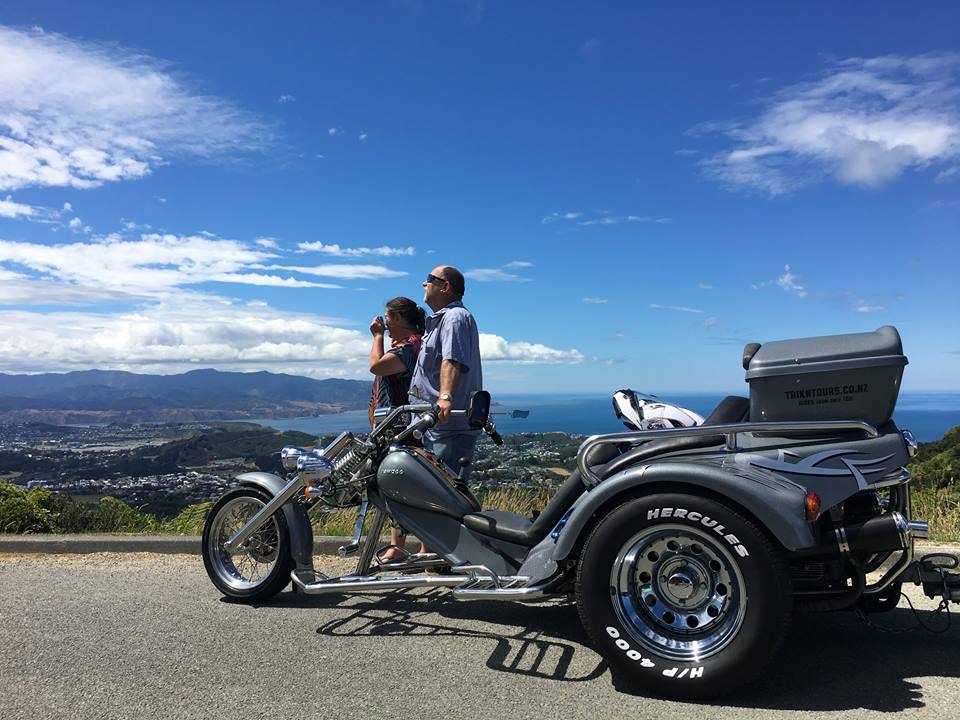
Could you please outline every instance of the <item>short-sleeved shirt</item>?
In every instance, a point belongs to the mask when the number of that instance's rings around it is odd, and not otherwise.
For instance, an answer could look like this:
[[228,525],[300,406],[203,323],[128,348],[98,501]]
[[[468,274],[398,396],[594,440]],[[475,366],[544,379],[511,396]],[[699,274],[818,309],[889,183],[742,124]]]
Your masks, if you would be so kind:
[[[470,395],[473,391],[482,389],[482,372],[479,345],[479,335],[475,319],[460,301],[454,301],[427,318],[425,332],[410,387],[411,401],[435,403],[440,395],[440,373],[443,360],[454,360],[460,365],[460,374],[456,389],[453,395],[452,408],[456,410],[466,409]],[[433,439],[456,433],[473,432],[464,417],[451,417],[447,422],[428,431],[427,436]]]
[[420,348],[420,337],[413,336],[410,340],[388,350],[385,354],[395,354],[404,362],[404,371],[384,376],[375,376],[368,411],[369,420],[372,428],[375,409],[385,407],[394,407],[407,403],[410,385]]

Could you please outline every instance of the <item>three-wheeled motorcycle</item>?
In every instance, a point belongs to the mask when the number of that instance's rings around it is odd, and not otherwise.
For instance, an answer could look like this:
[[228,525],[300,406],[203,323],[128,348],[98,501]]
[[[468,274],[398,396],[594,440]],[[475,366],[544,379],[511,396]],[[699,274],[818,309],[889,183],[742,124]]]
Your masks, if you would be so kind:
[[[463,480],[411,440],[437,422],[430,405],[411,404],[382,411],[368,436],[343,433],[322,449],[283,448],[281,461],[289,474],[247,473],[210,509],[203,534],[203,560],[213,584],[226,596],[251,603],[266,600],[293,582],[295,590],[306,594],[344,593],[430,587],[449,588],[454,598],[535,602],[558,597],[572,598],[589,637],[612,667],[653,693],[697,699],[723,693],[761,674],[785,635],[794,607],[880,611],[897,606],[902,582],[920,583],[928,596],[960,603],[958,557],[942,554],[914,558],[914,539],[926,537],[928,524],[911,516],[909,458],[917,446],[909,431],[897,429],[892,417],[906,360],[897,331],[889,325],[874,332],[749,344],[742,355],[750,397],[725,397],[701,424],[591,436],[578,449],[577,468],[540,512],[531,517],[482,508]],[[348,576],[330,577],[314,567],[310,513],[359,506],[355,535],[339,552],[358,555],[357,570]],[[401,553],[401,560],[386,561],[381,533],[390,518],[431,547],[430,553]],[[480,390],[463,411],[471,426],[502,442],[489,415],[490,395]]]

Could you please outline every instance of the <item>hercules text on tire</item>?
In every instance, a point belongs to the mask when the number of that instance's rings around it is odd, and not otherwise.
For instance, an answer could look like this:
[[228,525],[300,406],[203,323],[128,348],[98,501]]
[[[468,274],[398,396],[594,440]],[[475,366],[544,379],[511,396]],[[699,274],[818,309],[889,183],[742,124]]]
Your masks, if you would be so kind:
[[788,626],[791,607],[789,577],[780,551],[753,522],[721,502],[686,494],[659,494],[626,502],[607,514],[592,532],[582,551],[577,580],[577,605],[587,631],[616,672],[626,674],[638,684],[654,692],[675,697],[702,697],[724,693],[759,674],[773,655]]
[[290,581],[290,573],[293,567],[287,526],[282,511],[275,514],[251,536],[244,548],[232,554],[223,547],[227,540],[250,520],[272,498],[261,490],[249,487],[239,487],[224,494],[210,510],[205,521],[202,543],[203,561],[209,577],[216,587],[226,596],[249,602],[265,600],[280,592]]

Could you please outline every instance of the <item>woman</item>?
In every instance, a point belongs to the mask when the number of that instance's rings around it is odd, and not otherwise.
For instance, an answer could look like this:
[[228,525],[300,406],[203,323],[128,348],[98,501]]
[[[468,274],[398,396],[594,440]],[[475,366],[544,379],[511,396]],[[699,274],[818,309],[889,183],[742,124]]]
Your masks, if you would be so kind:
[[[372,429],[374,422],[374,411],[381,407],[392,407],[407,403],[407,395],[420,348],[425,326],[425,311],[409,298],[398,297],[389,301],[386,305],[383,317],[375,317],[369,326],[373,339],[370,355],[370,372],[375,375],[368,412]],[[400,528],[394,527],[391,533],[391,544],[402,548],[405,542],[405,536]],[[400,560],[402,553],[392,548],[380,557],[381,562]],[[384,330],[389,332],[391,343],[389,351],[384,349]]]

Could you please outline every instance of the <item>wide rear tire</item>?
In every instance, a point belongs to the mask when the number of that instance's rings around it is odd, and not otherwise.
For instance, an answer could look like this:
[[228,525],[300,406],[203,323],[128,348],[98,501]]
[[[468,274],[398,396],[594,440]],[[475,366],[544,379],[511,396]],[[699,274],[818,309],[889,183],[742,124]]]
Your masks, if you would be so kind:
[[282,510],[277,512],[251,537],[246,551],[230,554],[224,548],[224,543],[265,505],[271,500],[270,495],[260,489],[240,486],[225,493],[210,510],[205,521],[202,543],[203,562],[208,575],[215,586],[227,597],[250,603],[267,600],[283,590],[290,582],[290,574],[293,568],[288,529]]
[[586,630],[615,673],[654,694],[685,699],[716,697],[758,677],[769,664],[788,628],[792,607],[789,575],[780,549],[752,522],[722,502],[686,494],[658,494],[625,502],[603,517],[586,541],[579,563],[576,585],[577,607]]

